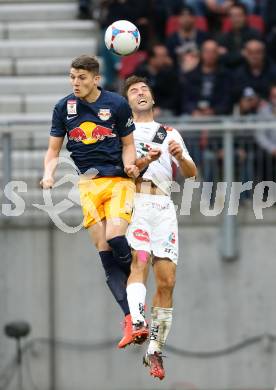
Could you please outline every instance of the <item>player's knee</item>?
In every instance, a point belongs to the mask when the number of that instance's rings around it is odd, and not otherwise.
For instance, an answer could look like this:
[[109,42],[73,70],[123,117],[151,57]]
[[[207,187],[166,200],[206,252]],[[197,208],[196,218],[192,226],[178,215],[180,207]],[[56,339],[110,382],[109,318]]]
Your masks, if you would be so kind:
[[99,252],[104,251],[110,251],[111,249],[110,247],[104,238],[99,238],[94,240],[94,244],[96,248]]
[[175,285],[175,276],[173,275],[167,275],[163,277],[159,280],[157,282],[157,288],[158,292],[163,293],[172,293]]
[[136,250],[138,251],[133,251],[133,254],[131,268],[132,273],[143,273],[147,267],[150,258],[150,254],[148,252],[140,250]]
[[144,270],[147,266],[148,263],[150,259],[150,254],[147,252],[143,250],[138,250],[134,252],[133,257],[133,262],[132,262],[135,268],[138,268]]

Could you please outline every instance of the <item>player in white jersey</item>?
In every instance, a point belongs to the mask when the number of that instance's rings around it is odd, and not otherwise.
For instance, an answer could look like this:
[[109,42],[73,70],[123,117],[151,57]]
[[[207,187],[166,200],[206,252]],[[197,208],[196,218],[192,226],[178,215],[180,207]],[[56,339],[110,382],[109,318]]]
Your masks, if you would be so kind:
[[172,323],[173,297],[173,292],[175,281],[176,266],[178,258],[178,229],[175,208],[170,196],[173,177],[173,165],[179,168],[180,172],[186,177],[196,176],[196,167],[178,131],[155,122],[153,118],[153,108],[154,102],[152,93],[146,79],[132,75],[126,82],[124,92],[132,110],[136,129],[133,133],[138,157],[136,163],[140,170],[146,169],[136,183],[136,196],[133,216],[127,235],[129,243],[133,250],[133,260],[127,287],[127,295],[133,326],[133,342],[137,341],[134,330],[142,326],[147,328],[144,312],[146,293],[146,284],[148,265],[151,258],[156,282],[156,291],[152,301],[150,339],[147,352],[143,359],[144,364],[150,368],[150,374],[161,379],[165,376],[162,357],[162,350],[166,340]]

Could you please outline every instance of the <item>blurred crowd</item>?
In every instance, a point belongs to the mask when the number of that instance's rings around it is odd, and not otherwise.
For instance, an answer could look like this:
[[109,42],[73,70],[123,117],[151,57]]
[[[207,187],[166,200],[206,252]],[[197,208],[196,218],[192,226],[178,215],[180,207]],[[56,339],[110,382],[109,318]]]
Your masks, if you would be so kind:
[[[156,115],[190,115],[194,117],[221,115],[276,115],[276,0],[128,0],[101,0],[96,17],[100,24],[103,38],[105,28],[114,21],[121,19],[128,19],[137,26],[141,34],[141,49],[133,55],[121,58],[114,55],[105,48],[103,42],[99,52],[104,62],[104,74],[105,86],[109,89],[118,90],[123,80],[130,75],[134,74],[147,77],[154,92],[156,105],[155,109]],[[214,175],[212,166],[217,166],[217,160],[224,158],[221,145],[216,147],[210,146],[207,139],[201,136],[200,142],[203,153],[205,171],[203,175],[206,180],[211,180]],[[268,130],[257,135],[254,141],[270,158],[274,166],[276,161],[276,131]],[[241,148],[239,142],[236,150],[237,160],[241,162],[239,173],[241,181],[249,180],[253,170],[248,168],[248,163],[255,164],[246,148]]]
[[108,52],[103,46],[100,50],[105,66],[104,76],[106,88],[119,89],[118,80],[123,79],[133,73],[148,77],[155,94],[157,111],[179,115],[186,114],[195,116],[226,115],[236,110],[242,115],[256,113],[263,102],[269,100],[271,86],[276,82],[276,0],[152,0],[102,0],[97,17],[100,23],[103,35],[107,26],[119,19],[127,19],[137,25],[142,37],[140,50],[131,56],[120,58]]

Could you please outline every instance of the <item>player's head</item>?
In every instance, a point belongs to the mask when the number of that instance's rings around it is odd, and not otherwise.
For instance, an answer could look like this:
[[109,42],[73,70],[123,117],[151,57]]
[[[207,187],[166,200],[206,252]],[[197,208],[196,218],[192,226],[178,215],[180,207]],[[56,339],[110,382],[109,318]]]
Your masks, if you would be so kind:
[[90,95],[98,87],[100,79],[99,70],[99,62],[95,57],[86,55],[82,55],[72,60],[70,74],[70,79],[74,94],[78,97],[84,99]]
[[246,26],[247,22],[247,9],[245,5],[242,3],[238,2],[234,4],[233,4],[229,11],[229,15],[233,29],[239,30],[245,26]]
[[146,78],[133,75],[126,80],[124,86],[124,95],[127,99],[132,110],[134,114],[142,112],[151,111],[153,108],[154,102],[154,98],[152,90],[148,83]]

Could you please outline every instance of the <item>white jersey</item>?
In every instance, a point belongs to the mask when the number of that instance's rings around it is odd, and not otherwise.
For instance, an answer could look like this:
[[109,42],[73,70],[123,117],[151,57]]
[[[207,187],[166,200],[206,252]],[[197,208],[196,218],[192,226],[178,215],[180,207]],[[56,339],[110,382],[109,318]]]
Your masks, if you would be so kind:
[[174,140],[181,145],[183,152],[183,157],[192,161],[192,159],[180,134],[176,129],[168,128],[164,141],[162,142],[162,136],[164,139],[164,134],[160,134],[161,139],[161,143],[153,142],[154,137],[156,139],[157,132],[160,127],[160,123],[154,121],[142,123],[142,122],[135,123],[135,131],[133,132],[137,154],[138,158],[145,156],[151,148],[157,148],[161,149],[161,155],[159,159],[151,163],[143,175],[143,179],[150,180],[166,194],[170,196],[173,177],[173,173],[172,164],[175,163],[178,167],[179,165],[178,161],[168,152],[168,144],[170,140]]

